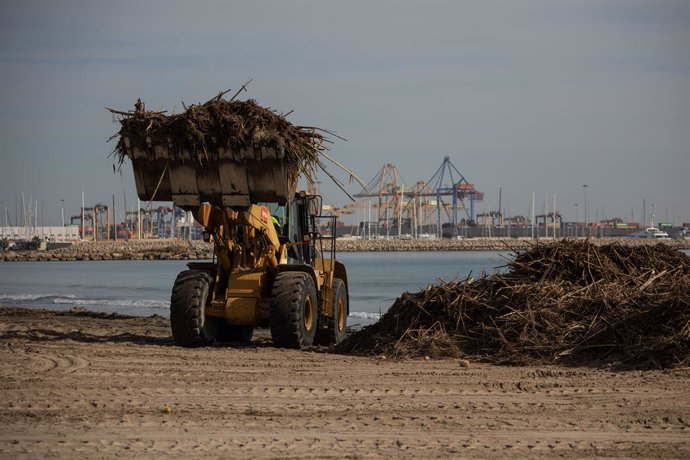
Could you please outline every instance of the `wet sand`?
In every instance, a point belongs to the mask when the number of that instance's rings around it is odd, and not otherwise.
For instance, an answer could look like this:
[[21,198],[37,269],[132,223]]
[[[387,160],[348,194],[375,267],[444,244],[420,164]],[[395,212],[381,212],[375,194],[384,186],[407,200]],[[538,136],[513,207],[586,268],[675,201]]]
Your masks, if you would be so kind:
[[203,349],[184,349],[173,346],[166,318],[135,318],[0,308],[0,457],[7,458],[141,457],[188,456],[216,458],[319,457],[559,457],[690,457],[690,369],[614,372],[604,369],[552,367],[502,367],[473,363],[464,368],[457,360],[401,361],[332,355],[321,349],[302,351],[273,349],[267,331],[261,331],[250,346],[221,345]]

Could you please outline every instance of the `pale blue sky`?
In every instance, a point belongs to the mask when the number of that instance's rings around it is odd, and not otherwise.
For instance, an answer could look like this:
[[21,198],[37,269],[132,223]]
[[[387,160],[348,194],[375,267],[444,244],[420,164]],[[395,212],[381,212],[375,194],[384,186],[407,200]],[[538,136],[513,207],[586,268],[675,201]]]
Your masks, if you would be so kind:
[[[126,166],[123,177],[113,174],[106,139],[118,129],[104,107],[127,109],[141,96],[149,108],[181,111],[181,103],[203,102],[222,89],[235,88],[251,77],[249,97],[282,111],[294,110],[291,121],[333,129],[349,140],[335,143],[332,153],[368,181],[385,163],[396,163],[408,184],[431,177],[447,154],[464,175],[487,195],[478,210],[497,207],[499,186],[503,188],[503,202],[511,214],[527,214],[533,191],[537,194],[537,206],[554,193],[566,218],[573,219],[577,201],[582,218],[583,184],[589,184],[590,221],[602,206],[607,217],[639,218],[643,198],[655,205],[657,221],[675,213],[677,222],[690,220],[690,1],[652,1],[320,1],[21,1],[3,1],[0,7],[0,198],[14,219],[15,194],[43,200],[46,223],[59,224],[59,198],[66,199],[67,214],[77,214],[83,189],[89,202],[110,202],[113,192],[120,203],[123,189],[134,198],[132,171]],[[347,198],[334,187],[322,187],[329,200],[344,204]]]

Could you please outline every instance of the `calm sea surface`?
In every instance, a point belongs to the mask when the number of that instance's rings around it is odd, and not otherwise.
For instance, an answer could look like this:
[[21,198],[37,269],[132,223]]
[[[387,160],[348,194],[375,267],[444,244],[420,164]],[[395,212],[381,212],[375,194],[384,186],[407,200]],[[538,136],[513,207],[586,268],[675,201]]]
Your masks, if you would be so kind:
[[[168,314],[171,287],[178,272],[186,269],[186,261],[91,261],[87,262],[30,262],[0,263],[0,305],[66,310],[75,306],[82,306],[91,310],[135,315]],[[440,278],[446,281],[463,278],[472,273],[491,272],[507,262],[507,252],[400,252],[396,253],[340,253],[339,258],[347,267],[350,286],[350,324],[367,324],[378,318],[405,291],[415,292]]]

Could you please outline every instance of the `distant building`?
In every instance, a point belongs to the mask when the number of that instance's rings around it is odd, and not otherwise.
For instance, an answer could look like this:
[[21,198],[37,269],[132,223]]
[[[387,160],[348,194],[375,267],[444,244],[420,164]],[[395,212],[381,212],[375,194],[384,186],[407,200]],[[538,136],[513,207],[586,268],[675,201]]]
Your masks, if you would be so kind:
[[0,238],[6,238],[13,241],[23,241],[30,240],[37,236],[44,241],[56,242],[69,241],[76,241],[80,239],[80,230],[78,226],[54,226],[52,227],[0,227]]

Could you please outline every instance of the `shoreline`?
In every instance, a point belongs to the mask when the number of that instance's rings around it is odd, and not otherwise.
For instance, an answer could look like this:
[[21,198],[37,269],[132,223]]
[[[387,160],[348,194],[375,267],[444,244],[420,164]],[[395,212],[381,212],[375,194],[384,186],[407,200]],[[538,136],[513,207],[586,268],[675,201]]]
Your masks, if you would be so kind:
[[[166,240],[130,240],[120,241],[78,242],[66,247],[43,251],[8,251],[0,252],[0,262],[120,260],[203,260],[212,258],[212,244],[200,241]],[[443,252],[484,251],[507,251],[524,250],[538,244],[552,242],[554,238],[509,238],[505,239],[489,238],[470,238],[457,240],[444,239],[424,240],[377,239],[371,240],[336,240],[336,252]],[[637,246],[663,243],[679,250],[690,250],[690,239],[662,241],[621,238],[589,239],[595,244],[607,244],[615,241],[624,245]]]

